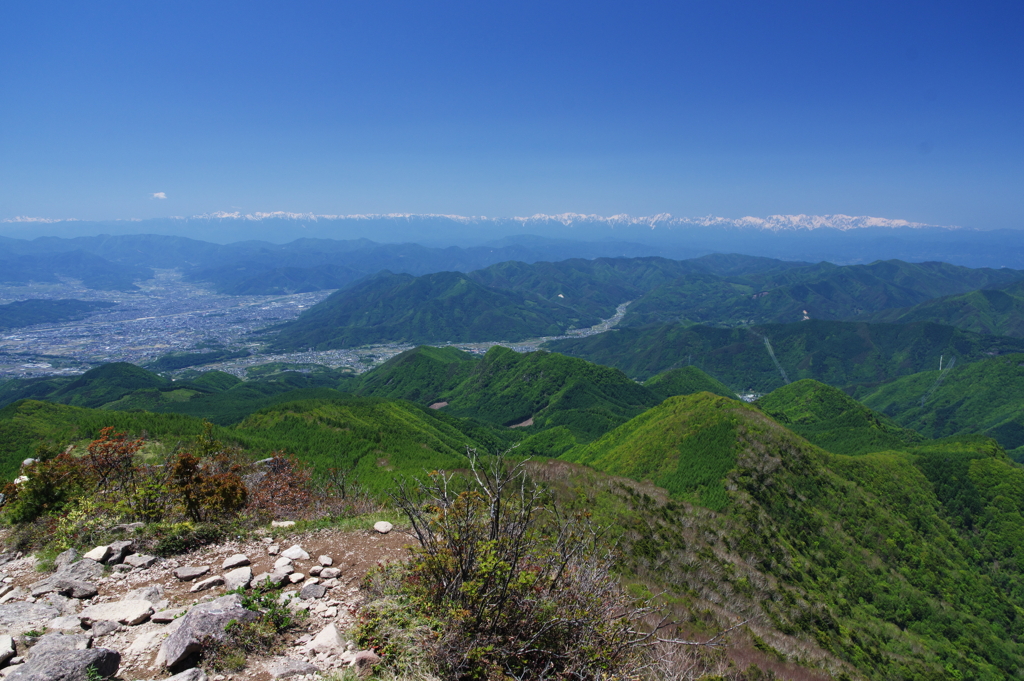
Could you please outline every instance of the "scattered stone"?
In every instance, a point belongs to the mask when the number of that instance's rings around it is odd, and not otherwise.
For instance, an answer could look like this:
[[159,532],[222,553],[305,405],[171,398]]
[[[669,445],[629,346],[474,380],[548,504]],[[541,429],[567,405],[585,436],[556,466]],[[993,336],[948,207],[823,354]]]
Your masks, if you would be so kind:
[[222,571],[250,565],[250,559],[245,554],[235,554],[225,559],[221,566]]
[[32,660],[44,654],[75,650],[85,650],[91,647],[92,636],[84,633],[76,634],[49,633],[41,636],[38,640],[28,651],[25,655],[27,660]]
[[30,588],[34,597],[53,591],[52,585],[61,580],[73,580],[96,583],[103,575],[103,566],[96,561],[84,557],[80,560],[67,565],[48,577],[32,584]]
[[133,554],[128,556],[124,559],[123,563],[134,568],[143,569],[150,568],[156,561],[158,557],[146,554]]
[[224,582],[226,590],[231,591],[240,588],[247,588],[251,582],[253,575],[250,567],[244,566],[227,572],[224,576]]
[[91,626],[90,631],[94,637],[99,637],[108,635],[117,631],[122,628],[118,622],[106,620],[95,622]]
[[282,556],[295,560],[308,560],[310,555],[297,544],[282,552]]
[[163,680],[165,681],[207,681],[207,675],[201,668],[195,667]]
[[0,597],[4,596],[15,588],[8,583],[0,583]]
[[392,531],[393,527],[392,523],[385,521],[380,521],[375,523],[373,527],[374,530],[381,534],[386,534]]
[[336,626],[332,623],[327,625],[306,647],[307,651],[312,653],[341,654],[345,652],[346,648],[346,642],[341,635]]
[[82,619],[87,623],[108,620],[118,622],[132,626],[146,621],[153,612],[151,601],[140,600],[126,600],[93,605],[85,609],[81,614]]
[[16,601],[0,605],[0,631],[19,632],[31,629],[36,625],[45,623],[59,616],[61,612],[52,606],[40,603],[30,603],[26,601]]
[[242,623],[251,621],[257,617],[257,613],[242,607],[240,595],[232,594],[193,607],[181,620],[181,624],[163,643],[160,650],[160,657],[164,665],[172,669],[179,667],[196,653],[200,652],[205,642],[211,640],[223,641],[226,635],[225,627],[232,619]]
[[280,552],[280,546],[277,544],[271,544],[267,550],[269,555],[278,555]]
[[97,547],[86,553],[83,557],[97,562],[102,564],[111,554],[111,547],[108,545],[97,546]]
[[0,635],[0,668],[9,660],[15,656],[16,652],[14,640],[12,636],[8,635]]
[[176,609],[163,610],[152,615],[151,620],[153,622],[162,624],[174,621],[177,618],[187,612],[188,608],[174,608]]
[[295,571],[294,567],[291,565],[286,565],[279,567],[274,568],[273,573],[281,575],[286,578]]
[[295,584],[299,583],[305,579],[305,575],[301,573],[296,572],[288,575],[288,579],[290,583]]
[[322,583],[326,588],[331,589],[337,587],[339,584],[339,580],[336,578],[332,578],[324,581]]
[[307,584],[315,584],[320,582],[320,579],[317,577],[310,577],[304,582]]
[[324,567],[329,567],[333,565],[333,560],[330,556],[322,555],[317,558],[319,564]]
[[309,574],[312,576],[318,576],[324,567],[318,565],[314,565],[309,570]]
[[191,587],[190,592],[193,593],[207,590],[214,587],[223,585],[225,581],[223,576],[217,575],[198,582],[197,582]]
[[380,662],[380,657],[373,652],[368,650],[361,650],[355,654],[350,666],[356,669],[358,676],[362,678],[369,677],[372,673],[372,667]]
[[129,555],[134,544],[133,540],[120,540],[113,542],[109,545],[110,553],[105,562],[109,565],[114,565],[122,563],[127,555]]
[[111,566],[113,570],[118,573],[126,573],[132,571],[133,567],[131,565],[123,563],[119,563]]
[[160,599],[164,592],[163,586],[157,584],[152,584],[147,586],[138,588],[125,595],[122,600],[145,600],[154,603]]
[[298,675],[316,674],[319,670],[314,666],[306,662],[283,657],[270,660],[265,664],[265,668],[272,678],[277,679],[281,679]]
[[291,558],[285,557],[282,556],[275,561],[274,566],[275,570],[287,566],[291,566],[293,562]]
[[326,618],[333,618],[337,616],[338,612],[338,608],[333,606],[327,608],[322,615]]
[[75,615],[68,615],[59,617],[49,621],[46,626],[48,631],[61,631],[82,632],[82,627],[81,617]]
[[321,584],[308,584],[303,587],[299,593],[300,597],[304,600],[316,599],[320,599],[325,596],[327,589]]
[[98,594],[98,587],[93,583],[76,580],[62,579],[55,582],[53,591],[61,595],[76,599],[86,599],[94,597]]
[[193,567],[195,566],[179,567],[174,571],[174,575],[181,581],[191,581],[208,573],[210,568],[206,566]]
[[81,555],[74,548],[69,548],[61,553],[55,558],[54,563],[55,570],[59,572],[66,567],[80,559]]
[[[36,657],[28,662],[6,677],[6,681],[87,681],[92,677],[108,678],[116,674],[120,665],[121,655],[115,650],[104,648],[62,651]],[[90,675],[89,668],[94,670]]]
[[295,521],[271,521],[271,527],[280,528],[289,528],[295,526]]
[[338,568],[324,568],[320,573],[319,577],[324,580],[336,578],[341,575],[341,570]]

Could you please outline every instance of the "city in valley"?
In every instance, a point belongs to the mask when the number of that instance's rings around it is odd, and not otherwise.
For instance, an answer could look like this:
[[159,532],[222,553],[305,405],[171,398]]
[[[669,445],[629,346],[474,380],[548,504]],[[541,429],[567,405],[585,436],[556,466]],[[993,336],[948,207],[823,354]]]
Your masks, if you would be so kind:
[[[55,375],[74,375],[108,362],[127,362],[143,366],[173,352],[203,352],[213,348],[249,352],[247,356],[196,365],[180,370],[220,370],[246,379],[250,369],[271,363],[283,363],[299,371],[318,365],[361,373],[414,346],[404,343],[386,343],[344,349],[318,350],[281,354],[265,352],[265,340],[259,332],[296,318],[304,311],[332,294],[333,290],[270,296],[235,296],[216,293],[209,288],[183,279],[178,270],[158,270],[153,279],[138,282],[136,291],[104,291],[85,288],[72,279],[56,284],[38,283],[16,286],[0,285],[0,305],[27,298],[44,299],[71,299],[106,302],[116,304],[76,321],[31,326],[0,332],[0,380]],[[536,350],[542,342],[567,336],[550,336],[512,343],[492,342],[448,344],[477,354],[496,344],[524,352]],[[622,318],[628,303],[619,306],[614,316],[593,327],[572,331],[570,336],[581,337],[608,330]]]

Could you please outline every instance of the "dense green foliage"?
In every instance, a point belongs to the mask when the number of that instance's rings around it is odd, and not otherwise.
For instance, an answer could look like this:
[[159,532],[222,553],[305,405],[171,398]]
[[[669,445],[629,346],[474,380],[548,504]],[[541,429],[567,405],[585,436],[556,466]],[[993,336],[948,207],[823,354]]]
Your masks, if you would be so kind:
[[1024,337],[1024,283],[1017,281],[995,288],[978,290],[963,294],[941,297],[907,308],[892,309],[876,313],[869,317],[870,321],[896,323],[911,323],[921,321],[929,321],[946,324],[981,333],[1019,337]]
[[459,273],[442,272],[419,277],[383,273],[335,293],[303,313],[296,321],[283,324],[272,342],[273,349],[284,350],[341,348],[383,342],[460,342],[486,340],[519,340],[531,337],[561,334],[567,329],[591,326],[599,321],[599,317],[582,314],[572,308],[530,294],[486,287]]
[[[1024,397],[1024,354],[1011,354],[968,363],[957,363],[950,368],[917,373],[881,386],[860,396],[865,405],[891,417],[900,424],[933,438],[940,438],[962,433],[980,433],[996,439],[1007,450],[1024,447],[1024,412],[1021,407]],[[946,355],[946,367],[951,359]]]
[[909,445],[920,443],[923,439],[917,432],[898,426],[892,419],[870,410],[838,389],[810,379],[805,379],[777,389],[756,402],[757,406],[777,421],[809,441],[833,453],[853,455],[879,451],[903,449]]
[[38,324],[63,322],[81,319],[95,311],[115,306],[115,303],[96,301],[86,301],[71,299],[50,300],[46,299],[29,299],[0,305],[0,330],[16,328]]
[[938,262],[910,263],[890,259],[866,265],[838,266],[828,263],[722,277],[710,275],[697,276],[689,275],[658,286],[632,305],[622,323],[623,327],[680,321],[691,324],[739,325],[794,322],[804,319],[843,320],[870,312],[914,305],[936,297],[960,293],[1021,279],[1023,272],[1006,269],[972,269]]
[[693,365],[668,370],[660,373],[644,381],[643,385],[663,397],[692,394],[700,392],[707,392],[725,397],[735,398],[736,394],[719,381],[711,377]]
[[545,345],[548,349],[620,369],[631,376],[645,379],[667,369],[693,364],[737,392],[767,393],[785,384],[764,343],[767,336],[781,365],[790,380],[809,378],[841,388],[856,384],[873,385],[938,366],[941,357],[958,356],[964,363],[997,354],[1024,351],[1024,340],[978,334],[932,323],[897,324],[813,321],[730,329],[702,326],[666,325],[616,330],[584,338],[553,341]]

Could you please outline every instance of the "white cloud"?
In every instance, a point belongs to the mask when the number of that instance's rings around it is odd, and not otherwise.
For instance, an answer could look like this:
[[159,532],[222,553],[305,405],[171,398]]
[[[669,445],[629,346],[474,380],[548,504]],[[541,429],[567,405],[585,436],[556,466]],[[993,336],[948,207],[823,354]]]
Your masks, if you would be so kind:
[[166,199],[167,197],[165,192],[155,192],[157,193],[152,193],[151,196],[154,199]]

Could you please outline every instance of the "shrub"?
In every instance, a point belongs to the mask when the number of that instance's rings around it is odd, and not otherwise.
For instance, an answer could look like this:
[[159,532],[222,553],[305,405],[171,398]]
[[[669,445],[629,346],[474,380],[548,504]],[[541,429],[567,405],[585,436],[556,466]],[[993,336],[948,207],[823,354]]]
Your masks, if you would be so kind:
[[365,585],[375,600],[363,609],[357,632],[360,644],[374,647],[393,668],[405,666],[402,656],[411,647],[401,638],[416,637],[419,651],[442,677],[463,679],[598,678],[631,674],[638,670],[649,635],[637,631],[639,620],[649,610],[635,606],[612,575],[610,556],[600,552],[600,538],[582,514],[566,518],[538,487],[528,483],[522,464],[511,466],[503,455],[485,460],[470,449],[471,474],[463,478],[434,472],[426,482],[401,487],[394,499],[410,521],[421,543],[407,563],[382,566],[368,577]]

